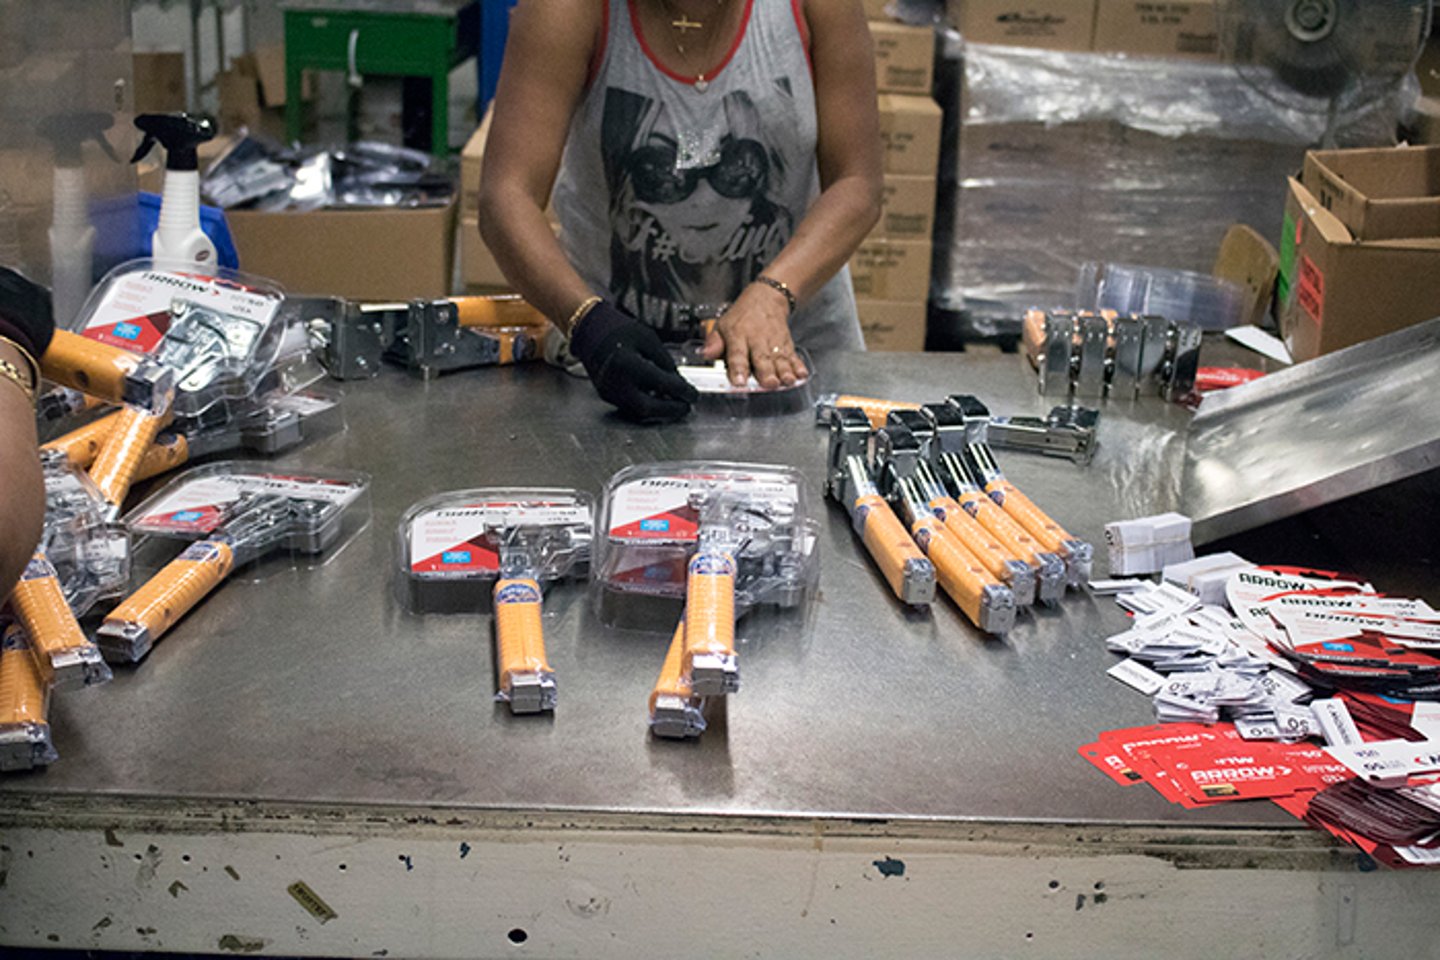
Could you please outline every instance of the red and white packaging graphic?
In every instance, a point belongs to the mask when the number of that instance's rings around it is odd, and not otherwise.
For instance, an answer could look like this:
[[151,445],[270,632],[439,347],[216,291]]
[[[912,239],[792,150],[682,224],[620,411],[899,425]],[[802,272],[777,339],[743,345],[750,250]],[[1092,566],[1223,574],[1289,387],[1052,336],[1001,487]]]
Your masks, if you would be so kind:
[[86,337],[133,352],[148,353],[154,350],[167,331],[174,303],[187,300],[209,310],[252,323],[257,330],[265,328],[274,317],[283,300],[277,291],[263,290],[220,277],[204,274],[156,268],[117,275],[105,285],[80,331]]
[[585,505],[566,503],[498,501],[443,506],[419,514],[411,522],[407,533],[411,571],[418,573],[467,573],[499,571],[500,530],[527,526],[584,526],[590,523],[590,511]]
[[340,479],[287,474],[238,473],[223,475],[201,476],[188,481],[182,480],[158,499],[143,505],[143,514],[126,521],[135,531],[165,535],[184,536],[209,533],[222,521],[226,507],[248,494],[271,493],[299,500],[315,501],[332,507],[345,508],[354,502],[368,489],[363,482]]

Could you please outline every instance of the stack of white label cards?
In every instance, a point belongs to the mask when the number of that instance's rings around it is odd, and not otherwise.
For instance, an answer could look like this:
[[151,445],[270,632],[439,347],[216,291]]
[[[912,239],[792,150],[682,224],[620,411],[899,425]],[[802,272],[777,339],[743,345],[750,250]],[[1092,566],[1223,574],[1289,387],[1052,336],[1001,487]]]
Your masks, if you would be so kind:
[[1190,518],[1177,513],[1167,513],[1151,517],[1110,523],[1105,529],[1111,577],[1151,574],[1159,572],[1167,566],[1193,559],[1195,555],[1190,540],[1192,525]]

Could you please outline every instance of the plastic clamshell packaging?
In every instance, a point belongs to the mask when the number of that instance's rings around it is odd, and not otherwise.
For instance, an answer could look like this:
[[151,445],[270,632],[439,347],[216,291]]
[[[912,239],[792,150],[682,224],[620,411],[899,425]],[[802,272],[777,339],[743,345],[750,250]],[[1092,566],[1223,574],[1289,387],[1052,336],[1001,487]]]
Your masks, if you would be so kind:
[[169,264],[150,259],[123,263],[104,277],[91,294],[74,325],[75,331],[92,340],[151,357],[176,371],[175,415],[196,416],[221,400],[251,397],[278,357],[284,336],[283,291],[271,281],[226,268],[199,270],[192,264]]
[[[222,528],[231,512],[247,498],[270,496],[289,498],[294,504],[288,524],[276,545],[301,554],[317,554],[330,550],[364,526],[370,517],[369,475],[354,471],[333,470],[315,471],[253,461],[221,461],[188,470],[134,508],[124,519],[132,534],[192,541],[206,539]],[[235,542],[236,565],[255,558],[247,555],[272,545],[247,544],[242,539]]]
[[685,596],[689,561],[704,538],[721,545],[735,560],[735,613],[763,603],[787,608],[803,606],[813,593],[818,576],[818,523],[811,514],[803,475],[791,468],[774,465],[690,461],[631,466],[617,473],[607,485],[597,532],[593,569],[598,614],[608,624],[651,619],[642,608],[659,600],[669,602],[647,612],[657,617],[678,615],[678,604]]
[[531,577],[540,582],[583,577],[589,568],[594,515],[594,497],[580,490],[550,488],[481,488],[441,493],[417,502],[404,513],[397,531],[401,599],[413,613],[486,612],[493,607],[493,588],[501,576],[502,550],[508,546],[524,553]]
[[770,416],[797,413],[812,409],[814,404],[813,384],[816,377],[814,362],[806,351],[797,348],[796,353],[809,372],[809,376],[792,386],[766,390],[752,375],[744,386],[737,387],[729,381],[723,360],[707,361],[700,356],[698,344],[689,343],[670,348],[679,372],[699,392],[701,408],[717,410],[733,416]]
[[41,456],[46,492],[46,517],[39,548],[54,567],[66,600],[76,617],[83,617],[98,601],[122,595],[130,578],[131,544],[129,532],[122,524],[105,521],[106,503],[86,473],[72,465],[64,455]]

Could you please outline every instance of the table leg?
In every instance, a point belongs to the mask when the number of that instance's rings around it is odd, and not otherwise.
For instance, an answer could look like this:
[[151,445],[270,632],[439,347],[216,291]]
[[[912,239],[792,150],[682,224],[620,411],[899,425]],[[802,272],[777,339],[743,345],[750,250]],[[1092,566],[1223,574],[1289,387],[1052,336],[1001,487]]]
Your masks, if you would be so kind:
[[432,127],[430,152],[436,157],[444,157],[448,155],[449,148],[448,139],[448,70],[436,72],[432,77],[431,88],[431,127]]
[[300,140],[302,135],[303,107],[302,92],[304,68],[300,59],[287,53],[286,66],[286,95],[285,110],[286,138],[288,142],[293,143]]

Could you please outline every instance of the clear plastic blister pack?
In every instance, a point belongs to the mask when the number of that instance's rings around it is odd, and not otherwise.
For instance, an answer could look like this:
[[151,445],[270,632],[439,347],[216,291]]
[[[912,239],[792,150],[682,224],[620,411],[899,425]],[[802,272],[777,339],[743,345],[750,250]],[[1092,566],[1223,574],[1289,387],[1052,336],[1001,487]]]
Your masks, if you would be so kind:
[[236,568],[278,553],[298,557],[332,556],[369,521],[369,475],[351,471],[309,471],[244,461],[222,461],[186,471],[133,510],[125,520],[134,534],[188,541],[188,546],[106,616],[96,638],[108,661],[133,662],[143,658],[156,641]]
[[401,598],[409,609],[418,613],[493,612],[495,621],[497,700],[508,703],[513,714],[553,711],[558,701],[557,679],[546,655],[541,611],[543,583],[583,577],[589,567],[593,522],[593,498],[585,492],[568,489],[485,488],[441,493],[414,504],[403,516],[397,533]]
[[711,410],[738,417],[773,416],[804,412],[812,408],[814,400],[812,385],[815,380],[815,366],[807,352],[797,348],[796,353],[810,375],[792,386],[765,390],[752,375],[744,386],[731,384],[723,360],[710,361],[702,358],[700,342],[690,342],[669,348],[680,373],[698,391],[700,410]]
[[77,617],[83,617],[98,601],[122,595],[130,575],[131,541],[126,526],[105,520],[105,502],[85,472],[73,466],[63,454],[51,452],[41,455],[46,492],[46,518],[38,551],[46,557],[55,570],[66,600]]
[[509,552],[524,552],[541,582],[583,577],[588,571],[593,520],[593,499],[587,492],[565,489],[482,488],[437,494],[411,506],[402,517],[397,534],[400,563],[400,595],[408,610],[418,613],[484,612],[491,609],[493,588],[502,571],[502,558]]
[[[370,516],[369,476],[363,472],[327,469],[318,471],[253,461],[222,461],[187,470],[133,509],[124,519],[132,534],[184,540],[202,540],[238,526],[245,536],[231,535],[239,554],[256,554],[255,560],[276,545],[295,554],[318,555],[334,549],[365,525]],[[235,523],[244,517],[258,523],[261,516],[277,520],[253,526]],[[284,507],[274,511],[257,510],[267,506]]]
[[251,397],[274,366],[286,333],[281,311],[284,295],[274,282],[236,271],[140,260],[116,266],[95,288],[75,324],[75,331],[99,343],[144,355],[175,371],[174,413],[178,416],[196,416],[222,400]]
[[607,486],[597,531],[593,583],[599,617],[610,626],[670,629],[686,597],[690,562],[695,555],[711,547],[733,559],[735,615],[761,604],[800,609],[811,597],[818,577],[817,520],[812,516],[802,475],[791,468],[773,465],[689,461],[632,466],[616,474]]

